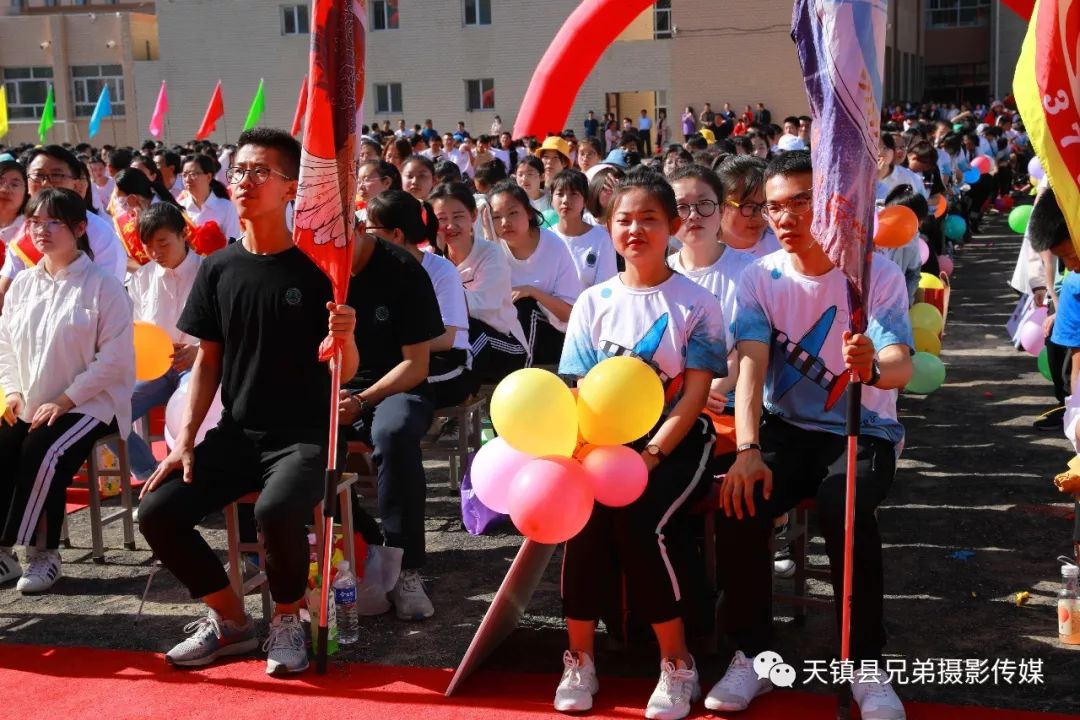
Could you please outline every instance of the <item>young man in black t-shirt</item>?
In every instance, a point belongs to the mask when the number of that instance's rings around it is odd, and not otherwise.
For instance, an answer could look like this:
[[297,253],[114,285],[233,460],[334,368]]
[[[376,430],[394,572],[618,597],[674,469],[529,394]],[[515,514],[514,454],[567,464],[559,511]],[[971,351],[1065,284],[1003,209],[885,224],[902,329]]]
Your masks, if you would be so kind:
[[[258,645],[254,624],[211,547],[194,528],[204,516],[253,491],[261,493],[253,511],[267,550],[267,577],[276,607],[268,641],[267,673],[274,675],[303,671],[308,665],[305,637],[297,614],[306,588],[309,555],[305,529],[323,492],[330,384],[329,368],[318,360],[319,343],[329,334],[345,340],[341,376],[351,379],[359,363],[354,336],[355,315],[348,305],[334,305],[330,281],[294,244],[285,219],[285,206],[296,197],[301,148],[291,136],[279,130],[257,129],[242,134],[235,159],[227,174],[245,237],[208,257],[201,266],[177,327],[200,340],[183,424],[173,449],[144,486],[139,528],[160,561],[210,610],[197,624],[192,635],[165,654],[170,665],[203,666],[221,656],[247,653]],[[196,448],[195,437],[220,383],[224,411],[220,422]]]
[[[349,426],[347,433],[371,444],[377,473],[379,510],[386,545],[403,549],[402,572],[389,596],[400,620],[421,620],[433,616],[434,609],[424,590],[419,571],[425,563],[425,521],[426,481],[419,444],[432,424],[434,406],[426,390],[430,358],[430,342],[445,332],[435,292],[427,272],[403,249],[371,234],[358,235],[347,303],[356,310],[356,339],[362,366],[342,397],[341,424]],[[374,232],[383,232],[382,228],[369,228]]]

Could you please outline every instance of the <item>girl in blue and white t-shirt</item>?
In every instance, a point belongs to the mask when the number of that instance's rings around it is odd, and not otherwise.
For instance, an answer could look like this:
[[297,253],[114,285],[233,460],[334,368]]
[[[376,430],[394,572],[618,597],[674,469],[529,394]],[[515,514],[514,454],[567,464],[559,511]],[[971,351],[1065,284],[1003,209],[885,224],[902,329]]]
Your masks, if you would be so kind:
[[680,220],[673,191],[660,175],[649,172],[632,172],[613,194],[609,226],[616,251],[626,260],[626,271],[585,291],[573,306],[559,374],[580,378],[601,361],[614,355],[632,355],[649,364],[665,384],[667,401],[664,416],[652,432],[634,444],[649,470],[649,480],[642,497],[624,508],[596,505],[587,526],[565,546],[562,584],[570,647],[564,655],[565,671],[556,693],[555,708],[565,713],[590,710],[598,686],[593,658],[593,638],[598,618],[612,600],[611,593],[621,587],[620,568],[626,579],[630,604],[654,629],[662,655],[660,680],[649,701],[646,717],[684,718],[700,694],[697,669],[686,645],[680,602],[686,589],[672,562],[689,549],[682,545],[684,533],[672,530],[685,520],[683,510],[709,488],[707,469],[714,445],[713,424],[702,414],[713,378],[727,373],[723,315],[718,301],[709,291],[673,271],[666,263],[668,238],[679,230]]

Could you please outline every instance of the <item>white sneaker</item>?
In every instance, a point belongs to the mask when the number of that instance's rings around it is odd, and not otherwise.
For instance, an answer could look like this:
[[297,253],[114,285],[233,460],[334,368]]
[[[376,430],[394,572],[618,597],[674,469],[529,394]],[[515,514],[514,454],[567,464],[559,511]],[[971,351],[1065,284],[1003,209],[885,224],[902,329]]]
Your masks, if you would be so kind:
[[906,714],[902,703],[896,694],[886,674],[880,669],[872,673],[856,674],[856,680],[852,685],[852,695],[859,707],[861,717],[865,720],[906,720]]
[[305,633],[298,614],[279,614],[272,619],[269,636],[263,645],[263,650],[268,652],[266,674],[274,676],[278,676],[301,672],[307,669],[309,664]]
[[432,617],[434,613],[434,608],[424,589],[423,583],[419,571],[415,569],[401,570],[397,583],[389,594],[389,598],[395,607],[397,617],[402,620],[422,620]]
[[11,548],[0,548],[0,584],[12,581],[20,577],[23,571],[21,566],[16,556]]
[[751,659],[748,659],[742,651],[737,651],[722,679],[715,684],[705,699],[706,709],[731,712],[745,710],[754,698],[775,688],[767,678],[759,680]]
[[28,567],[23,573],[16,586],[17,590],[25,594],[41,593],[49,590],[62,575],[60,554],[57,550],[40,551],[28,549],[27,553]]
[[692,704],[700,698],[701,692],[698,671],[691,656],[692,668],[678,667],[676,661],[666,658],[661,661],[661,671],[659,681],[650,698],[644,716],[651,720],[680,720],[689,714]]
[[554,707],[556,711],[567,713],[590,711],[593,705],[593,697],[598,691],[599,685],[593,660],[585,653],[575,653],[568,650],[563,654],[564,671],[555,694]]

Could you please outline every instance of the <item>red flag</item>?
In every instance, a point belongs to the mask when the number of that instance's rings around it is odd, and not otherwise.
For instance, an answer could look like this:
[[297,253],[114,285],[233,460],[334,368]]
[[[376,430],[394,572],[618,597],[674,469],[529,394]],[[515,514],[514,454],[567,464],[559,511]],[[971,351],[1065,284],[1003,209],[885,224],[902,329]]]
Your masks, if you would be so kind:
[[362,20],[353,13],[357,3],[328,0],[314,0],[307,104],[304,123],[303,150],[294,218],[294,241],[329,277],[333,285],[335,302],[344,303],[351,271],[356,149],[356,114],[363,91],[362,76],[364,41]]
[[290,134],[295,136],[301,131],[303,120],[306,113],[308,94],[308,76],[305,75],[302,82],[296,110],[294,116],[291,129]]
[[203,140],[209,137],[216,129],[216,122],[224,117],[224,108],[221,84],[220,79],[216,85],[209,105],[199,128],[195,136],[195,140]]
[[1019,16],[1026,21],[1030,20],[1034,11],[1035,0],[1003,0],[1004,4],[1011,8]]

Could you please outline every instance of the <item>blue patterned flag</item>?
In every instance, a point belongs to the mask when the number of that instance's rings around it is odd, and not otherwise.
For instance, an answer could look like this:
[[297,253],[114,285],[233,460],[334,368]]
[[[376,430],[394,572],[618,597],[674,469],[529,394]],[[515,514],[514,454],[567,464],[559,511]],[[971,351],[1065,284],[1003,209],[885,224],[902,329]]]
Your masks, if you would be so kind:
[[91,139],[99,132],[101,120],[112,115],[111,103],[108,84],[104,84],[96,105],[88,124],[88,134]]
[[888,0],[795,0],[792,31],[804,77],[812,118],[811,152],[814,169],[814,213],[813,232],[835,265],[844,272],[860,294],[864,292],[863,279],[873,248],[869,236],[874,217],[884,50]]

